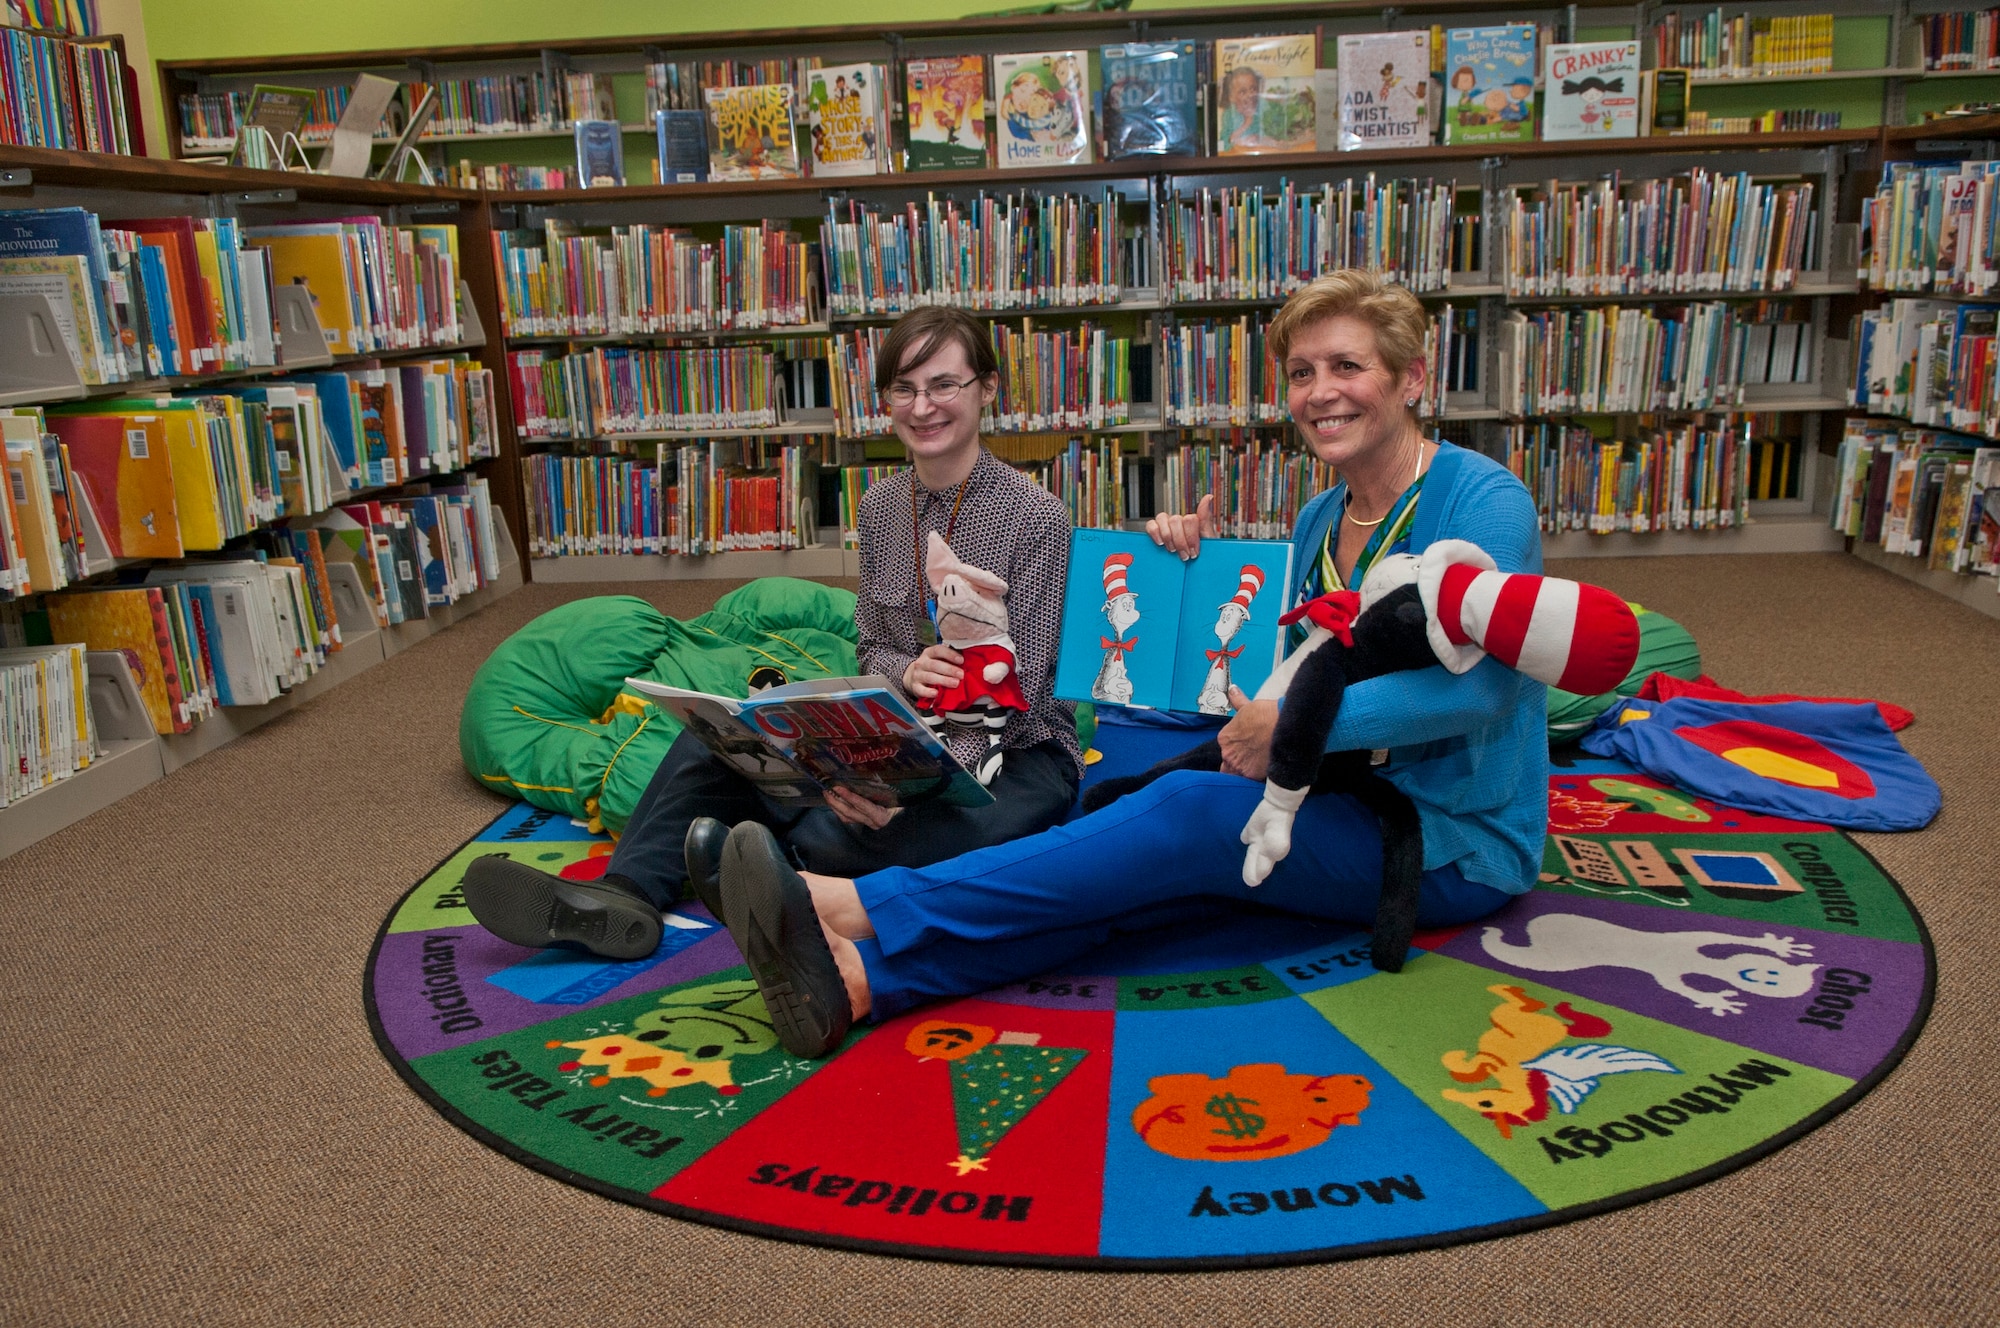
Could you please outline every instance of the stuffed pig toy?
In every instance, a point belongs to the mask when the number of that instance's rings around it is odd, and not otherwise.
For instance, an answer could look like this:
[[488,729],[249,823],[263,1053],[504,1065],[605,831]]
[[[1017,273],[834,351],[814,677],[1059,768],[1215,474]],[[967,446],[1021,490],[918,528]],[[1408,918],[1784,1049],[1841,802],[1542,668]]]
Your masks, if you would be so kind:
[[934,598],[936,624],[940,642],[963,655],[962,681],[915,705],[918,711],[941,738],[947,724],[986,730],[988,750],[973,772],[982,785],[990,785],[1002,762],[1001,737],[1011,712],[1029,710],[1019,682],[1014,645],[1008,631],[1008,615],[1004,599],[1008,584],[996,574],[960,562],[935,530],[929,536],[926,573]]

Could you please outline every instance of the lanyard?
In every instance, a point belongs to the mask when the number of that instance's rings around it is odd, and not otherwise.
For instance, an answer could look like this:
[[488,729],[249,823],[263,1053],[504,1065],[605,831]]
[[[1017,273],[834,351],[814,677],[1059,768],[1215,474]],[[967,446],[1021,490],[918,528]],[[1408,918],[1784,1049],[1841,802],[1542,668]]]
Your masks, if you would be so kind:
[[[925,561],[919,511],[921,505],[919,497],[920,487],[916,474],[912,469],[912,519],[915,584],[923,598],[926,620],[930,626],[928,634],[919,627],[919,638],[927,644],[935,644],[938,638],[936,623],[936,600],[926,589]],[[949,516],[943,539],[949,545],[953,536],[960,507],[969,488],[972,478],[969,474],[961,484]]]

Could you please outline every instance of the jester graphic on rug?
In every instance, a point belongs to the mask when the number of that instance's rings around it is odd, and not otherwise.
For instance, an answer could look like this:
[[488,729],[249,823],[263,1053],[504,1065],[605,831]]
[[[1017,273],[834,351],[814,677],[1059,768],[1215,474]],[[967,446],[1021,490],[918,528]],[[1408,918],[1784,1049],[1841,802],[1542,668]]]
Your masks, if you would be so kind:
[[953,1104],[960,1154],[948,1164],[961,1176],[986,1169],[992,1149],[1088,1055],[1083,1049],[1039,1046],[1040,1034],[997,1030],[985,1025],[950,1019],[930,1019],[915,1024],[905,1038],[905,1049],[920,1061],[943,1060],[950,1064]]
[[1518,986],[1496,985],[1486,989],[1501,998],[1473,1055],[1453,1049],[1440,1057],[1445,1070],[1459,1083],[1492,1085],[1472,1090],[1442,1089],[1443,1097],[1467,1106],[1495,1123],[1503,1138],[1511,1138],[1513,1128],[1546,1120],[1551,1102],[1564,1114],[1571,1114],[1594,1091],[1603,1076],[1639,1071],[1679,1074],[1679,1069],[1654,1053],[1602,1043],[1560,1046],[1568,1037],[1602,1037],[1612,1032],[1612,1025],[1598,1016],[1573,1010],[1567,1001],[1558,1003],[1550,1014],[1546,1003],[1529,996]]
[[1229,700],[1231,685],[1231,662],[1242,653],[1242,647],[1230,651],[1229,643],[1250,619],[1251,604],[1264,585],[1265,574],[1261,568],[1247,564],[1240,569],[1238,589],[1231,600],[1220,606],[1214,630],[1219,648],[1206,651],[1210,665],[1197,699],[1197,709],[1202,714],[1229,715],[1234,709]]
[[1136,596],[1128,584],[1128,575],[1135,556],[1130,553],[1107,554],[1102,571],[1102,579],[1106,597],[1102,612],[1113,634],[1110,638],[1100,637],[1100,645],[1106,652],[1099,672],[1091,688],[1092,700],[1120,705],[1130,703],[1135,690],[1126,670],[1125,657],[1137,642],[1137,636],[1127,639],[1124,634],[1141,619]]
[[943,537],[933,530],[929,538],[926,573],[936,604],[936,625],[941,643],[961,653],[963,676],[958,684],[938,688],[935,695],[915,703],[926,722],[941,737],[946,723],[968,728],[983,727],[988,737],[988,750],[973,772],[981,785],[990,785],[1002,764],[1001,736],[1011,714],[1030,710],[1021,689],[1005,601],[1008,585],[1001,577],[958,560]]
[[[1503,573],[1485,551],[1463,540],[1441,540],[1417,555],[1401,554],[1382,559],[1371,568],[1360,590],[1324,594],[1278,619],[1282,625],[1304,620],[1313,624],[1304,641],[1281,662],[1259,690],[1258,699],[1284,699],[1273,735],[1264,797],[1243,829],[1245,884],[1258,886],[1290,852],[1291,827],[1305,798],[1313,792],[1343,792],[1356,798],[1382,821],[1383,885],[1375,923],[1371,957],[1378,970],[1399,971],[1414,933],[1423,856],[1422,832],[1414,804],[1387,780],[1375,776],[1366,752],[1329,753],[1325,749],[1347,685],[1384,674],[1440,664],[1454,673],[1466,673],[1488,654],[1541,682],[1588,696],[1608,691],[1628,674],[1639,650],[1639,625],[1629,605],[1602,588],[1552,577]],[[1084,810],[1093,811],[1173,770],[1221,770],[1221,746],[1212,739],[1139,775],[1100,782],[1084,796]]]

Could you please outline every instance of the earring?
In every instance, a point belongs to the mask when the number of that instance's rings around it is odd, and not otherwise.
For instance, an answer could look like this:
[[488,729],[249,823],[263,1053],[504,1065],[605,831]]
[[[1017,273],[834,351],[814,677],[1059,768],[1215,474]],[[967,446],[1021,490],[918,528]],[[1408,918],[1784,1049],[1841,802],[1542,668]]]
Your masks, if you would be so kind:
[[1406,399],[1406,407],[1413,408],[1417,405],[1417,398],[1413,397]]

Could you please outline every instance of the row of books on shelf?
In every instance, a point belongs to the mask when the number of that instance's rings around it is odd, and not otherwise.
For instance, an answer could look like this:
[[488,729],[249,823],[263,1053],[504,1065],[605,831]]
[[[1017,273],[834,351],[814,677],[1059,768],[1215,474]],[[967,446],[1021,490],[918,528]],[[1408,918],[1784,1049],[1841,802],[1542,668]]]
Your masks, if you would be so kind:
[[1628,438],[1602,438],[1582,427],[1543,423],[1509,425],[1505,431],[1505,463],[1533,495],[1542,529],[1549,532],[1581,531],[1596,534],[1728,529],[1748,521],[1753,461],[1765,475],[1765,492],[1772,491],[1771,469],[1781,464],[1779,444],[1759,441],[1755,417],[1740,415],[1723,421],[1644,430]]
[[157,733],[185,733],[221,706],[263,705],[307,681],[344,647],[330,566],[353,568],[380,625],[424,619],[434,606],[449,604],[496,578],[501,564],[485,482],[474,480],[389,501],[349,504],[301,524],[265,530],[254,542],[212,560],[151,567],[116,584],[49,594],[0,618],[0,639],[17,646],[78,645],[91,651],[119,651],[133,667],[142,700]]
[[2000,577],[2000,450],[1988,440],[1891,421],[1849,418],[1838,452],[1831,524],[1843,534],[1891,553],[1923,560],[1930,570]]
[[1911,422],[2000,436],[2000,306],[1900,297],[1855,317],[1852,334],[1856,365],[1849,402],[1858,409],[1903,417]]
[[495,231],[495,262],[502,279],[504,323],[510,336],[617,336],[795,326],[817,322],[822,308],[818,250],[779,222],[723,226],[717,239],[705,239],[687,228],[641,224],[590,228],[552,219],[542,228]]
[[5,807],[88,768],[101,754],[88,692],[88,661],[82,644],[0,648],[0,807]]
[[1536,296],[1779,291],[1793,287],[1800,271],[1812,268],[1817,251],[1819,220],[1811,181],[1758,178],[1747,172],[1719,172],[1698,168],[1671,177],[1633,180],[1616,172],[1595,182],[1549,182],[1513,192],[1504,218],[1505,284],[1509,295]]
[[1498,325],[1500,410],[1515,417],[1567,412],[1709,411],[1740,405],[1750,336],[1743,312],[1724,302],[1693,303],[1680,308],[1598,306],[1507,314]]
[[968,201],[931,194],[898,207],[877,205],[853,198],[830,199],[821,225],[820,247],[826,254],[826,308],[837,317],[896,314],[931,304],[983,310],[1117,304],[1132,291],[1153,287],[1151,250],[1144,225],[1125,222],[1119,193],[1107,187],[1100,195],[1045,190],[998,196],[982,191]]
[[811,356],[824,357],[817,338],[807,338],[779,345],[742,345],[714,348],[671,348],[595,347],[565,355],[533,349],[508,352],[517,429],[523,438],[586,438],[671,431],[721,432],[776,427],[792,420],[786,384],[814,379],[810,370],[789,370]]
[[[524,458],[530,520],[529,552],[536,557],[603,554],[709,554],[735,551],[799,549],[816,543],[817,447],[792,443],[752,458],[741,457],[746,440],[715,440],[678,446],[660,444],[651,462],[626,456],[537,454]],[[775,473],[752,472],[733,463],[743,460],[770,461]]]
[[1921,20],[1923,40],[1923,68],[1928,72],[2000,69],[2000,9],[1989,8],[1982,10],[1946,11],[1923,16]]
[[1753,16],[1747,12],[1727,17],[1720,7],[1706,13],[1672,10],[1655,21],[1650,32],[1654,66],[1684,68],[1698,81],[1831,72],[1834,66],[1835,17],[1832,13]]
[[1977,296],[1991,292],[2000,281],[2000,162],[1970,160],[1944,163],[1886,162],[1874,196],[1864,200],[1862,226],[1864,264],[1858,273],[1873,289]]
[[143,131],[128,115],[127,106],[137,104],[137,84],[117,45],[110,41],[58,36],[0,27],[0,144],[143,156]]
[[303,375],[185,395],[108,399],[60,408],[21,407],[0,412],[10,482],[0,512],[0,595],[15,597],[64,587],[126,559],[175,558],[192,551],[214,551],[270,522],[325,512],[360,491],[455,472],[475,459],[498,453],[490,373],[461,358]]
[[1271,191],[1262,187],[1207,189],[1172,197],[1164,211],[1163,258],[1172,300],[1280,299],[1324,271],[1350,266],[1367,267],[1419,293],[1446,289],[1452,273],[1483,267],[1481,191],[1429,179],[1380,180],[1372,173],[1304,189],[1287,180]]
[[280,284],[303,284],[310,291],[329,351],[348,355],[456,344],[463,335],[455,225],[387,226],[376,216],[246,227],[229,217],[102,218],[80,207],[0,211],[0,293],[50,297],[63,341],[86,385],[274,367],[279,362],[275,292]]

